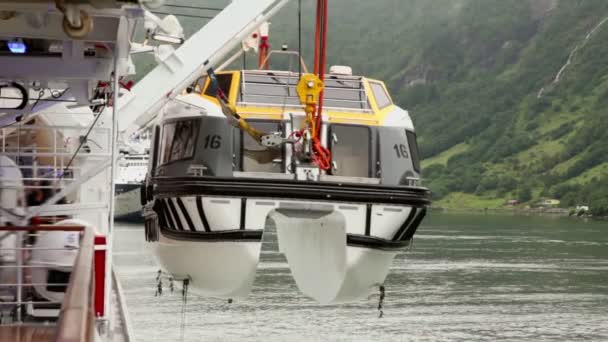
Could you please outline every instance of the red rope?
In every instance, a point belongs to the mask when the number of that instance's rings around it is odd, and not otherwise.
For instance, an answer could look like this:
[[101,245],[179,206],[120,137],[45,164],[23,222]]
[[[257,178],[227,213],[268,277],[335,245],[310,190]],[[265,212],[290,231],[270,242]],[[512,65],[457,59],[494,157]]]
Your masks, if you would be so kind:
[[[315,36],[315,61],[314,68],[315,72],[321,81],[325,80],[326,58],[327,34],[328,11],[327,0],[318,0],[317,7],[316,29]],[[315,128],[316,132],[312,132],[313,138],[313,162],[319,166],[322,170],[329,170],[331,166],[331,154],[329,150],[323,146],[320,139],[321,135],[322,119],[324,92],[321,91],[318,104],[313,114],[313,120],[315,120]]]
[[269,64],[267,59],[268,53],[270,46],[268,42],[268,37],[262,36],[260,41],[259,50],[259,59],[258,63],[260,69],[267,70],[268,68],[268,64]]
[[314,64],[314,74],[319,75],[320,42],[320,33],[322,8],[322,0],[318,0],[317,4],[316,17],[315,43]]

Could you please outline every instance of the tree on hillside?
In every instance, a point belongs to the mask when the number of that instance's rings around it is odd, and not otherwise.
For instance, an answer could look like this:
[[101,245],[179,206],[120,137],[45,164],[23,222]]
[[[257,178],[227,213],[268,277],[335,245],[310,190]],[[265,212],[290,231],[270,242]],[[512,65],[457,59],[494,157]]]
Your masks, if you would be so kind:
[[529,202],[532,198],[532,193],[530,187],[526,185],[526,186],[521,187],[518,192],[518,200],[523,203],[525,202]]

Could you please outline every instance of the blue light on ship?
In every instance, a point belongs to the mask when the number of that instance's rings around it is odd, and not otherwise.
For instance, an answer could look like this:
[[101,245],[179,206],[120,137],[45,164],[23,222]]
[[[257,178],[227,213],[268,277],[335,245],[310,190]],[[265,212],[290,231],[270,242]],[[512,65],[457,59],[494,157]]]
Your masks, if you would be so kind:
[[22,39],[15,39],[8,42],[8,47],[10,51],[14,54],[23,54],[27,52],[27,47],[23,41]]

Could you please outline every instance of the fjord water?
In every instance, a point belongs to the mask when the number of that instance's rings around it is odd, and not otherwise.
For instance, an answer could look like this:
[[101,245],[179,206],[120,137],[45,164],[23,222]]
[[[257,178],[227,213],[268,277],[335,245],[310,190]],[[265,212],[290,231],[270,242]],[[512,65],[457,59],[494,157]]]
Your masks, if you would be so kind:
[[157,268],[145,242],[142,226],[116,226],[114,264],[126,295],[129,312],[137,341],[180,341],[183,333],[184,341],[444,341],[500,340],[537,341],[608,340],[608,222],[577,219],[473,214],[446,214],[432,213],[417,232],[412,250],[397,257],[386,281],[386,295],[383,318],[378,319],[378,296],[353,304],[334,306],[320,306],[300,294],[291,277],[284,258],[277,252],[276,235],[271,231],[265,234],[262,258],[252,293],[247,299],[231,303],[189,295],[184,308],[179,285],[172,294],[166,282],[162,296],[155,296]]

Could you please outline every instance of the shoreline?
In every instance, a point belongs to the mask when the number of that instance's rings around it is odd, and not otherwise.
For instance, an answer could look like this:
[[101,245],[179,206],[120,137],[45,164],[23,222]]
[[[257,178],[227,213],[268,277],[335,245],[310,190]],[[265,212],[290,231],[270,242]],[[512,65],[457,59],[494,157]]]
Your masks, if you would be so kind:
[[546,209],[542,208],[527,209],[517,208],[516,207],[510,208],[451,208],[445,207],[433,206],[428,208],[431,212],[452,213],[465,213],[488,214],[506,214],[524,216],[555,217],[568,217],[584,219],[603,220],[608,220],[608,217],[602,217],[587,215],[583,215],[579,216],[570,214],[570,210],[562,208],[550,208]]

